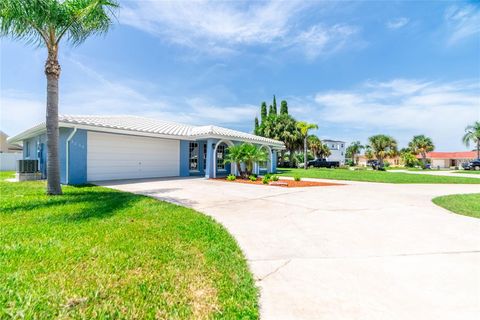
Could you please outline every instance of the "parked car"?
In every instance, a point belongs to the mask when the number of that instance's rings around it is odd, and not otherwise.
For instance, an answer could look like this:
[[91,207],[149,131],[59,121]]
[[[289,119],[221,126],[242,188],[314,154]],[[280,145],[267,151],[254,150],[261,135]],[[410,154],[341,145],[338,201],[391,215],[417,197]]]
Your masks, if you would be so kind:
[[477,159],[467,163],[463,163],[462,166],[465,170],[480,170],[480,159]]
[[340,162],[338,161],[328,161],[324,159],[316,159],[314,160],[308,161],[307,164],[308,167],[325,168],[337,168],[340,166]]

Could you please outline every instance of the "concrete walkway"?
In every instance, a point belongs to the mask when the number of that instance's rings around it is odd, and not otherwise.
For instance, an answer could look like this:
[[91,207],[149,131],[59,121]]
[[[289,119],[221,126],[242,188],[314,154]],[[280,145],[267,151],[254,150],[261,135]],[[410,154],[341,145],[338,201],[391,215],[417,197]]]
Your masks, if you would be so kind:
[[170,179],[164,180],[124,181],[100,184],[122,190],[139,193],[191,207],[212,216],[226,227],[237,239],[247,258],[261,290],[261,314],[263,319],[476,319],[480,313],[480,220],[451,213],[432,204],[431,198],[445,194],[480,192],[480,185],[402,185],[349,182],[337,186],[288,189],[277,187],[250,185],[200,179]]

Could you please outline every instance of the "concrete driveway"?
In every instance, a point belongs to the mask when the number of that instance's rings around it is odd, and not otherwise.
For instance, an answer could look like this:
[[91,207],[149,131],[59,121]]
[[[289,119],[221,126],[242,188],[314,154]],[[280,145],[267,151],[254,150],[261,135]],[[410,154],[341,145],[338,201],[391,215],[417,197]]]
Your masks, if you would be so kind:
[[100,184],[118,189],[148,195],[194,208],[213,217],[222,224],[234,235],[244,252],[261,289],[261,314],[264,319],[478,319],[480,312],[480,220],[451,213],[431,203],[431,198],[445,194],[480,192],[480,185],[402,185],[350,182],[339,182],[345,185],[288,189],[277,187],[238,184],[198,179],[187,179],[120,181]]

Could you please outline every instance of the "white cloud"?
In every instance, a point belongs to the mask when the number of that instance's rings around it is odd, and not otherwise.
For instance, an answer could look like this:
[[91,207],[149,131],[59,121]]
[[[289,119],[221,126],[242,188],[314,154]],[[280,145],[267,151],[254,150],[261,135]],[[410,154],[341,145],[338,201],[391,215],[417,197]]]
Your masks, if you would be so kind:
[[468,5],[463,7],[453,6],[448,7],[445,13],[444,17],[447,24],[447,28],[449,29],[450,35],[448,40],[449,44],[453,44],[468,37],[476,35],[480,33],[480,7],[473,5]]
[[[258,107],[247,104],[231,105],[219,102],[206,94],[194,94],[190,96],[161,94],[159,86],[151,83],[137,83],[124,79],[117,79],[113,80],[84,65],[77,60],[69,59],[72,64],[70,72],[74,73],[82,80],[76,85],[65,84],[60,95],[59,113],[64,114],[119,115],[117,114],[137,115],[197,125],[221,125],[249,131],[253,124],[253,119],[258,111]],[[0,128],[8,134],[12,136],[45,120],[45,97],[33,95],[29,93],[20,91],[2,90],[0,114]]]
[[308,30],[302,32],[293,38],[287,45],[302,51],[309,60],[312,60],[323,54],[328,54],[333,53],[341,49],[346,45],[353,35],[358,34],[358,28],[348,25],[342,25],[338,24],[331,27],[327,27],[320,25],[314,25]]
[[263,46],[269,50],[282,49],[288,46],[304,49],[306,57],[312,59],[324,52],[331,52],[344,46],[347,38],[356,33],[357,29],[353,26],[337,24],[332,26],[324,26],[316,25],[299,28],[303,24],[301,13],[316,3],[293,0],[291,1],[235,1],[229,2],[207,1],[150,1],[128,2],[122,10],[120,18],[121,22],[152,34],[173,43],[214,55],[224,55],[238,52],[242,46]]
[[392,29],[399,29],[405,26],[409,23],[409,19],[405,17],[401,17],[388,21],[386,24],[387,28]]
[[[355,89],[346,91],[326,92],[321,92],[316,95],[314,100],[320,107],[316,113],[319,120],[342,127],[356,128],[360,132],[367,132],[371,134],[377,132],[384,132],[395,135],[403,145],[415,134],[426,134],[432,137],[440,149],[456,149],[463,148],[460,139],[466,125],[480,118],[480,86],[476,80],[444,83],[415,80],[396,79],[388,82],[367,82]],[[352,141],[357,137],[351,137]]]

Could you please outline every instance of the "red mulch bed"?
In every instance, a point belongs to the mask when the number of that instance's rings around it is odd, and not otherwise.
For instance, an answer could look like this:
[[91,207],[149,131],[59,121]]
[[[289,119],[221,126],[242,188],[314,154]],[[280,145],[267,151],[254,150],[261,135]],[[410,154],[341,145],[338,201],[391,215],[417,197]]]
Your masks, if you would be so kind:
[[258,185],[281,187],[291,188],[300,187],[308,187],[329,186],[333,186],[344,185],[337,183],[315,182],[311,181],[302,181],[286,180],[282,179],[275,182],[272,181],[271,183],[281,183],[281,185],[267,185],[262,183],[262,179],[258,177],[257,181],[251,181],[247,179],[238,178],[233,181],[229,181],[224,178],[211,179],[213,180],[221,181],[229,183],[238,183]]

